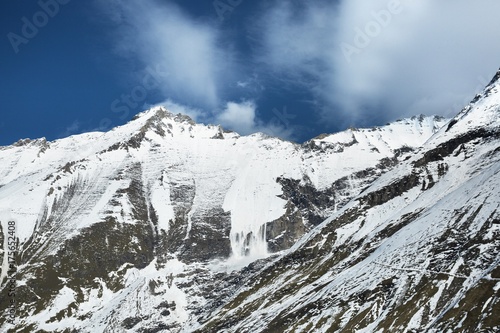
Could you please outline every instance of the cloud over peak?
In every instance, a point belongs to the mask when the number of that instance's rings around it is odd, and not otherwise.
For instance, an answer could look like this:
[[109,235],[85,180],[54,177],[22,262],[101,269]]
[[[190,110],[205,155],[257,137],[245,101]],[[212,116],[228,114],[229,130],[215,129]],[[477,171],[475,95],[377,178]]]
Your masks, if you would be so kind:
[[[496,16],[500,9],[498,0],[482,0],[480,4],[466,0],[442,1],[420,0],[340,0],[335,2],[322,0],[302,2],[287,0],[256,3],[257,15],[249,15],[242,32],[218,21],[215,9],[212,18],[194,17],[172,1],[154,1],[97,0],[117,25],[117,51],[135,58],[144,66],[159,66],[164,69],[163,81],[160,85],[161,99],[168,99],[178,107],[189,104],[188,112],[196,111],[198,118],[211,123],[220,123],[245,135],[258,130],[292,139],[298,126],[262,122],[273,117],[268,109],[265,118],[257,110],[265,109],[259,104],[273,91],[281,88],[282,99],[275,105],[292,104],[307,95],[309,108],[294,119],[321,119],[321,132],[331,128],[340,129],[347,126],[369,126],[416,114],[437,114],[449,116],[457,112],[498,67],[500,23]],[[239,5],[232,12],[244,9]]]
[[[369,2],[361,0],[343,0],[337,3],[321,1],[309,2],[306,9],[297,14],[298,6],[292,1],[282,1],[273,5],[260,22],[259,31],[263,32],[260,58],[269,67],[285,76],[297,76],[302,79],[297,81],[308,86],[319,101],[325,118],[342,119],[357,123],[378,117],[382,120],[422,113],[427,114],[439,114],[448,113],[451,107],[473,96],[479,81],[484,81],[498,66],[499,44],[494,42],[500,37],[500,21],[494,18],[500,10],[500,1],[486,0],[480,4],[464,0],[450,1],[375,0]],[[375,108],[379,114],[373,114]]]

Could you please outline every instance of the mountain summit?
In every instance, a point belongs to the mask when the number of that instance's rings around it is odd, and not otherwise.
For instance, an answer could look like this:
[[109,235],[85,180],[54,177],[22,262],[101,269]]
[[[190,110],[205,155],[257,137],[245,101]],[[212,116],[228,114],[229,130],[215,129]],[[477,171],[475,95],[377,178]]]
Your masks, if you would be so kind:
[[[142,112],[130,122],[105,133],[87,133],[51,142],[23,140],[9,147],[0,147],[0,212],[2,249],[8,244],[9,226],[14,225],[17,242],[16,321],[0,318],[1,331],[12,332],[377,332],[446,331],[461,332],[498,330],[500,263],[499,168],[500,97],[498,77],[452,120],[420,116],[369,129],[350,129],[340,133],[322,135],[301,145],[262,135],[241,136],[217,126],[197,124],[187,116],[173,114],[161,107]],[[9,308],[9,254],[2,250],[1,290],[0,308]]]

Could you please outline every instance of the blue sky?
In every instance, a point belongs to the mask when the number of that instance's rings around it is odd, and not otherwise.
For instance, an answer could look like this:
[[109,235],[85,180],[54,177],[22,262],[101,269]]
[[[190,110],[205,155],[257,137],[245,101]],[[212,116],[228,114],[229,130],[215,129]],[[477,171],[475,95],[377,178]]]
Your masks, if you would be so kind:
[[399,118],[420,114],[452,116],[485,85],[500,66],[500,23],[496,16],[500,9],[500,3],[495,0],[485,0],[479,4],[466,0],[447,1],[375,0],[298,1],[290,0],[275,1],[225,0],[210,1],[110,0],[58,0],[22,1],[7,0],[0,3],[0,145],[8,145],[22,138],[45,137],[50,140],[92,130],[106,130],[126,122],[139,112],[153,105],[163,104],[173,111],[187,113],[199,122],[219,124],[244,134],[260,131],[300,142],[326,132],[335,132],[351,126],[361,127],[381,125]]

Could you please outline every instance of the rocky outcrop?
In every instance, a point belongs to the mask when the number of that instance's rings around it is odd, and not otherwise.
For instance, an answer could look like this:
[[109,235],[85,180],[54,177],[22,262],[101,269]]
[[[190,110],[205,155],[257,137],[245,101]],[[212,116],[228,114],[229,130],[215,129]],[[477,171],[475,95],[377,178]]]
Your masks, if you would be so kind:
[[191,219],[191,228],[189,231],[189,238],[184,241],[179,253],[179,258],[187,262],[204,262],[216,259],[227,259],[231,254],[231,245],[229,237],[231,226],[231,220],[230,213],[226,212],[221,208],[215,208],[198,215],[194,215]]
[[272,253],[287,249],[294,245],[298,239],[304,235],[307,231],[301,211],[296,208],[293,204],[289,203],[287,206],[285,215],[274,221],[266,223],[266,239],[268,243],[268,250]]
[[486,129],[478,129],[467,133],[460,135],[440,144],[435,148],[429,150],[425,153],[423,157],[418,160],[414,162],[414,166],[419,167],[426,165],[428,163],[438,161],[442,161],[444,157],[448,156],[454,152],[459,147],[476,139],[489,138],[494,140],[500,137],[499,131],[493,131]]

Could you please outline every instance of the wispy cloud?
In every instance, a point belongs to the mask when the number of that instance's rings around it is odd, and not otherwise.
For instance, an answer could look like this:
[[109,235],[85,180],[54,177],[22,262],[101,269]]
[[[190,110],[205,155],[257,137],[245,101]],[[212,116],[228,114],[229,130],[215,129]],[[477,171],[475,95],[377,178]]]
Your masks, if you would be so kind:
[[242,134],[248,134],[253,132],[256,128],[256,117],[255,110],[256,112],[256,107],[254,102],[245,101],[241,103],[228,102],[226,108],[222,112],[218,114],[217,119],[220,123],[226,124],[232,128],[233,128]]
[[224,97],[224,91],[229,80],[237,81],[234,76],[236,72],[233,51],[221,31],[214,22],[196,20],[188,15],[176,5],[170,2],[160,2],[152,0],[138,1],[112,0],[100,0],[99,3],[116,23],[116,50],[121,54],[139,59],[144,68],[149,65],[160,65],[168,75],[168,79],[161,87],[164,97],[179,100],[189,100],[192,104],[209,108],[217,106]]
[[147,108],[162,106],[166,107],[169,111],[175,114],[180,113],[188,116],[198,123],[213,124],[222,125],[224,128],[232,130],[239,134],[244,135],[260,132],[273,136],[285,139],[294,139],[296,126],[294,126],[290,123],[290,119],[294,119],[295,115],[287,113],[286,107],[283,111],[273,110],[274,117],[269,123],[265,123],[258,118],[257,111],[257,106],[254,100],[244,100],[240,102],[227,102],[222,109],[217,110],[213,113],[208,113],[200,109],[180,104],[169,99],[154,105],[146,105]]
[[[466,0],[446,1],[375,0],[369,2],[361,0],[343,0],[337,3],[323,1],[309,2],[305,5],[290,1],[275,2],[256,26],[255,33],[262,35],[258,58],[269,70],[273,70],[285,79],[291,77],[314,93],[323,109],[324,119],[341,120],[353,123],[362,122],[362,118],[389,120],[397,117],[421,113],[428,114],[449,112],[450,106],[472,97],[479,80],[484,76],[489,77],[499,66],[498,59],[500,44],[494,42],[500,38],[500,22],[496,17],[500,9],[500,2],[493,0],[482,1],[480,5]],[[357,49],[347,58],[342,46],[351,45]]]
[[206,21],[192,18],[180,8],[171,2],[159,2],[154,0],[136,1],[114,0],[98,0],[99,6],[116,25],[115,38],[115,48],[117,52],[132,59],[138,59],[144,68],[154,66],[160,67],[162,71],[161,97],[166,99],[162,104],[175,113],[184,113],[199,122],[220,124],[226,128],[245,134],[261,132],[286,138],[292,138],[292,125],[287,128],[278,122],[267,124],[260,120],[256,112],[257,107],[254,101],[232,102],[245,97],[259,95],[264,89],[253,70],[241,66],[242,59],[237,60],[231,39],[226,36],[218,20]]
[[[164,75],[158,99],[166,99],[171,109],[179,110],[202,122],[217,123],[244,134],[260,131],[292,139],[297,127],[276,122],[263,123],[262,119],[270,119],[270,109],[264,118],[258,107],[261,95],[270,90],[266,80],[270,78],[309,92],[315,99],[310,103],[325,123],[332,122],[337,128],[355,124],[361,126],[422,113],[450,115],[457,110],[498,67],[500,23],[496,16],[500,9],[498,0],[484,0],[479,4],[466,0],[421,1],[403,0],[348,0],[330,1],[322,0],[302,2],[287,0],[263,2],[259,20],[253,18],[246,34],[226,32],[217,18],[194,18],[170,1],[155,1],[96,0],[116,24],[115,47],[120,54],[138,60],[142,67],[161,66]],[[237,38],[249,38],[250,49],[238,54]]]

